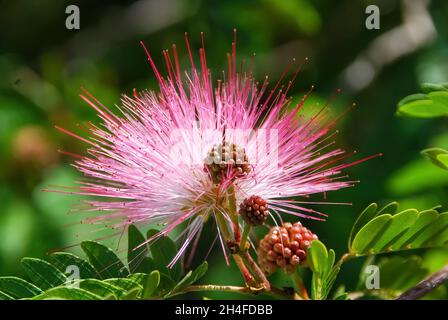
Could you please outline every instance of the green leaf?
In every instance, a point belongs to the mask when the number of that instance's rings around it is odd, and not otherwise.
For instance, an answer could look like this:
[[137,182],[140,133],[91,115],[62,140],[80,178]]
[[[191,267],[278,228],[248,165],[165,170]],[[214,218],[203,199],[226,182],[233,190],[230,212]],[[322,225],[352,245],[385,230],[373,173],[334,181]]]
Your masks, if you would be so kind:
[[440,164],[443,168],[448,169],[448,154],[442,154],[438,156],[437,159]]
[[145,257],[140,261],[136,262],[134,266],[134,273],[149,273],[152,271],[156,270],[156,266],[152,258],[150,257]]
[[167,295],[168,296],[174,295],[175,294],[181,292],[187,287],[194,283],[204,276],[208,269],[208,263],[205,261],[193,271],[190,270],[175,286]]
[[14,298],[5,293],[0,290],[0,300],[14,300]]
[[398,104],[398,114],[408,116],[423,118],[428,118],[444,116],[448,116],[448,91],[432,91],[426,94],[414,94],[404,98]]
[[[128,263],[129,269],[131,273],[142,272],[142,262],[147,261],[146,257],[149,252],[147,244],[142,245],[146,240],[142,233],[138,229],[135,225],[129,225],[128,230]],[[144,262],[145,265],[148,262]],[[145,271],[149,272],[150,270]]]
[[142,298],[145,299],[154,296],[161,297],[175,286],[175,282],[168,276],[164,274],[161,274],[158,270],[154,270],[149,274],[139,273],[130,275],[129,279],[139,284],[143,289]]
[[84,241],[81,243],[81,247],[87,256],[90,262],[94,267],[99,275],[101,279],[113,278],[126,277],[129,273],[123,263],[115,254],[112,250],[106,247],[99,243],[92,241]]
[[341,263],[339,263],[335,264],[335,253],[333,249],[330,249],[328,253],[328,267],[329,271],[327,276],[326,277],[326,281],[325,285],[326,295],[330,292],[333,286],[337,276],[339,273],[341,267]]
[[58,252],[50,254],[50,258],[53,265],[61,271],[61,272],[66,273],[67,267],[70,266],[77,266],[79,269],[79,274],[81,279],[95,278],[98,276],[96,271],[92,265],[87,261],[76,256],[70,253],[64,252]]
[[147,274],[143,273],[133,273],[135,274],[131,274],[126,278],[132,281],[137,283],[143,287]]
[[138,300],[141,290],[142,289],[136,288],[126,293],[126,295],[122,297],[122,300]]
[[379,210],[375,216],[378,216],[384,214],[396,214],[399,207],[399,204],[396,202],[391,202]]
[[423,83],[420,85],[423,92],[424,93],[429,93],[435,91],[448,91],[448,83],[436,83],[438,84],[430,83]]
[[85,279],[80,281],[79,282],[79,288],[87,291],[96,295],[100,297],[105,297],[111,295],[111,294],[118,298],[122,297],[126,294],[126,290],[107,282],[96,279]]
[[79,288],[73,287],[65,287],[56,287],[30,299],[35,300],[101,300],[101,297],[96,295],[95,294]]
[[0,291],[12,297],[17,299],[26,298],[32,297],[43,292],[39,288],[32,284],[20,278],[14,277],[0,277]]
[[[346,293],[346,289],[345,285],[342,284],[337,287],[332,296],[332,299],[335,300],[341,300],[336,298],[340,297]],[[346,300],[345,298],[344,300]]]
[[59,285],[66,282],[66,276],[57,269],[57,268],[45,261],[40,259],[26,257],[21,260],[22,265],[30,279],[36,286],[43,290],[46,290]]
[[350,248],[354,237],[365,224],[376,216],[377,214],[378,205],[376,203],[372,203],[359,215],[352,228],[349,238],[349,246]]
[[415,93],[417,94],[412,94],[405,97],[398,102],[398,107],[417,101],[417,102],[422,100],[426,99],[426,94],[422,93]]
[[434,164],[439,167],[443,169],[448,170],[448,151],[445,150],[440,148],[429,148],[421,151],[421,154],[426,157]]
[[419,248],[438,247],[448,244],[448,213],[439,213],[434,210],[426,210],[420,212],[414,209],[410,209],[392,214],[382,214],[375,217],[364,225],[355,235],[349,250],[352,255],[365,255]]
[[323,243],[317,240],[313,241],[308,249],[309,254],[307,254],[308,261],[310,265],[311,270],[315,273],[323,275],[328,269],[328,253],[327,249]]
[[448,244],[448,212],[444,212],[446,213],[437,214],[437,218],[423,230],[414,238],[412,242],[407,245],[409,249],[434,247],[438,247],[443,246]]
[[345,292],[335,297],[334,300],[348,300],[348,293]]
[[158,287],[160,283],[160,279],[161,277],[159,271],[155,270],[146,276],[143,291],[142,298],[145,299],[151,297]]
[[167,275],[163,273],[160,273],[160,277],[159,284],[157,288],[153,294],[153,296],[162,297],[173,289],[176,284],[172,279],[172,278]]
[[122,289],[127,292],[128,291],[133,290],[137,288],[141,290],[144,288],[139,284],[140,283],[129,278],[112,278],[114,279],[109,279],[102,281],[104,282],[113,285]]
[[382,209],[378,210],[378,205],[375,203],[370,204],[358,217],[353,226],[349,238],[349,247],[351,247],[354,237],[365,225],[367,223],[377,216],[384,214],[395,214],[398,209],[398,202],[392,202],[382,208]]
[[391,221],[384,232],[381,236],[372,247],[371,250],[374,252],[383,252],[391,249],[391,245],[395,243],[416,221],[418,218],[418,211],[414,209],[409,209],[396,214],[392,216]]
[[321,300],[325,299],[330,291],[340,267],[338,266],[333,267],[335,259],[335,254],[333,250],[328,251],[324,244],[318,240],[314,240],[308,248],[307,251],[307,258],[311,271],[313,272],[311,286],[311,297],[315,300]]
[[[150,248],[153,260],[155,264],[157,269],[162,273],[164,273],[172,278],[173,280],[178,281],[180,277],[181,273],[180,263],[178,261],[173,267],[169,268],[167,267],[177,253],[177,248],[174,242],[170,238],[166,236],[162,236],[150,244]],[[154,229],[148,230],[147,237],[149,239],[160,231]]]
[[425,210],[420,213],[417,220],[415,222],[406,232],[405,234],[392,245],[392,249],[396,251],[402,248],[410,248],[410,244],[414,242],[416,238],[420,236],[429,226],[438,220],[439,215],[437,211],[433,210]]
[[364,226],[356,235],[352,243],[351,252],[362,253],[368,251],[373,244],[376,239],[382,234],[384,228],[386,227],[390,220],[391,216],[387,214],[377,217]]

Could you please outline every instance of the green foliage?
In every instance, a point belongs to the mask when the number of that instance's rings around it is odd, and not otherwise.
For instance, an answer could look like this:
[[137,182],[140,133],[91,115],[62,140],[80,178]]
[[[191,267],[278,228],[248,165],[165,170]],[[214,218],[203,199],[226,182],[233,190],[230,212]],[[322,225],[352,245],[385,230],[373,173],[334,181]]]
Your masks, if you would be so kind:
[[0,280],[0,292],[1,292],[11,297],[18,299],[31,297],[43,293],[40,289],[34,285],[20,278],[14,277],[2,277]]
[[95,269],[89,262],[78,257],[70,253],[66,252],[57,252],[50,254],[51,263],[62,272],[65,273],[68,266],[75,265],[79,268],[80,274],[81,279],[93,278],[97,278],[98,275]]
[[370,210],[365,210],[360,216],[354,226],[349,242],[349,252],[353,255],[367,255],[413,249],[444,246],[448,241],[448,212],[440,213],[433,209],[421,211],[410,209],[398,212],[398,207],[395,202],[386,206],[380,211],[376,210],[376,205],[369,206]]
[[[148,263],[152,263],[152,260],[146,257],[148,253],[148,247],[146,244],[142,245],[146,240],[142,233],[133,225],[128,226],[128,263],[130,272],[133,273],[142,271],[141,268],[144,268]],[[149,259],[150,260],[145,260],[145,259]]]
[[445,150],[440,148],[429,148],[424,150],[423,151],[422,149],[421,154],[427,157],[434,164],[439,167],[443,169],[448,170],[448,151]]
[[74,287],[64,287],[60,286],[58,287],[52,288],[48,290],[43,293],[32,298],[32,300],[94,300],[101,299],[101,297],[90,292],[85,290]]
[[421,86],[424,93],[419,93],[410,95],[402,99],[398,104],[398,114],[407,116],[423,118],[430,118],[444,116],[448,116],[448,86],[446,83],[438,84],[434,84],[426,83]]
[[421,87],[423,93],[429,93],[437,91],[448,91],[448,83],[423,83],[419,86]]
[[[375,255],[379,254],[399,252],[404,250],[442,247],[448,244],[448,212],[440,213],[435,208],[421,211],[415,209],[399,210],[398,202],[392,202],[380,209],[376,203],[371,204],[363,210],[353,225],[348,242],[348,253],[344,254],[335,264],[335,252],[327,249],[323,243],[317,240],[312,242],[307,251],[307,261],[312,272],[311,291],[311,299],[327,299],[331,291],[337,276],[344,262],[352,258],[360,256],[369,256],[365,263],[365,266],[372,264]],[[398,256],[389,258],[383,258],[376,264],[380,267],[381,279],[381,290],[373,292],[364,292],[365,295],[373,295],[377,298],[393,298],[421,280],[430,272],[423,266],[421,258],[416,256],[405,258]],[[343,287],[334,292],[333,299],[349,299],[348,295]],[[358,290],[365,281],[365,273],[361,271]]]
[[[177,251],[176,245],[168,236],[152,241],[157,230],[150,230],[146,239],[134,225],[128,228],[128,262],[126,266],[112,250],[96,242],[90,241],[82,242],[81,246],[89,261],[68,253],[54,253],[50,255],[50,262],[33,258],[24,258],[22,262],[31,282],[15,277],[0,277],[0,300],[21,299],[43,300],[48,299],[111,300],[142,299],[166,299],[185,293],[194,284],[204,276],[209,266],[205,261],[195,269],[189,271],[182,276],[180,269],[174,271],[166,266]],[[440,213],[435,209],[420,211],[414,209],[400,210],[397,202],[392,202],[380,209],[375,203],[368,206],[359,216],[354,224],[348,240],[349,251],[336,262],[336,255],[333,249],[328,250],[324,244],[318,240],[313,241],[307,250],[307,264],[312,271],[311,286],[311,298],[317,300],[327,299],[344,262],[351,258],[365,255],[372,256],[366,261],[366,265],[371,264],[374,255],[405,250],[443,246],[448,243],[448,213]],[[395,257],[383,258],[376,264],[380,267],[381,277],[381,290],[373,291],[360,290],[357,294],[363,297],[388,298],[395,297],[427,275],[429,271],[422,263],[422,258],[414,256],[409,258]],[[78,265],[80,273],[80,279],[71,280],[64,274],[69,266]],[[334,300],[345,300],[351,297],[343,285],[332,294]],[[128,268],[134,271],[141,269],[136,261],[151,261],[151,265],[157,267],[137,272],[128,272]],[[361,272],[359,284],[363,283],[365,275]],[[139,246],[147,241],[148,245]]]
[[[107,300],[147,299],[166,298],[181,294],[189,286],[201,279],[207,271],[207,262],[203,263],[194,270],[190,270],[182,277],[180,266],[174,271],[166,267],[177,251],[175,243],[167,236],[148,245],[150,250],[134,250],[140,243],[147,241],[135,226],[130,226],[129,230],[128,267],[123,263],[112,250],[99,243],[91,241],[82,241],[81,246],[87,257],[88,261],[69,253],[61,252],[51,254],[48,262],[40,259],[30,258],[22,258],[22,264],[31,282],[15,277],[0,277],[0,300],[25,299],[41,300],[56,299],[96,300],[100,299]],[[78,266],[80,279],[71,280],[64,274],[68,266]],[[145,268],[158,265],[159,270],[153,268],[144,269],[144,272],[128,272],[128,268],[133,271],[143,269],[136,263],[139,258]],[[151,236],[156,232],[152,230],[147,233]],[[151,264],[143,263],[150,260]],[[151,251],[152,257],[148,256]]]
[[[112,295],[117,299],[125,296],[128,290],[122,288],[114,285],[109,282],[96,279],[85,279],[78,282],[79,288],[85,290],[98,296],[103,298]],[[135,284],[136,288],[139,284]],[[129,288],[132,289],[134,288]]]
[[355,222],[354,226],[352,228],[349,238],[349,247],[351,247],[353,240],[354,236],[365,224],[376,216],[377,211],[378,207],[376,203],[373,203],[370,205],[360,214]]
[[167,296],[171,296],[181,292],[190,285],[194,283],[198,280],[204,276],[207,271],[208,267],[208,265],[206,261],[205,260],[202,264],[193,271],[189,271],[174,287],[167,295]]
[[144,290],[142,294],[142,298],[147,298],[151,297],[159,286],[160,282],[160,272],[156,270],[154,270],[149,274],[145,276],[144,286]]
[[[145,299],[166,299],[185,293],[194,284],[204,276],[209,265],[205,262],[182,276],[180,267],[168,268],[167,266],[178,250],[175,243],[169,237],[154,238],[157,230],[149,230],[146,238],[134,225],[128,228],[128,262],[126,266],[112,250],[99,243],[85,240],[81,244],[88,261],[69,253],[52,253],[49,257],[50,262],[33,258],[22,258],[22,264],[31,282],[15,277],[0,277],[0,300],[31,299],[35,300],[54,299],[108,300]],[[348,242],[349,251],[336,262],[336,255],[333,249],[328,250],[324,244],[318,240],[313,241],[307,250],[307,263],[312,272],[311,285],[311,298],[317,300],[327,299],[344,262],[351,258],[364,255],[373,256],[377,254],[395,252],[405,250],[445,246],[448,242],[448,213],[440,213],[435,209],[420,211],[414,209],[400,210],[397,202],[392,202],[380,209],[375,203],[368,206],[359,216],[352,228]],[[422,263],[422,258],[413,256],[409,258],[398,257],[382,258],[377,264],[380,268],[382,285],[379,291],[360,291],[363,297],[388,298],[395,297],[427,275],[429,271]],[[331,296],[336,300],[345,300],[351,297],[342,285]],[[70,265],[79,267],[79,279],[70,279],[64,273]],[[361,272],[359,284],[363,283],[365,275]],[[366,261],[366,265],[372,263],[373,257]],[[138,263],[150,262],[142,267]]]
[[115,254],[112,250],[96,242],[92,241],[85,241],[81,243],[81,247],[85,253],[89,260],[92,265],[94,266],[98,273],[100,278],[103,279],[119,277],[126,277],[129,273],[123,263]]
[[326,247],[322,242],[315,240],[311,244],[307,251],[308,261],[310,267],[313,273],[312,279],[311,294],[312,299],[321,300],[326,298],[331,288],[338,271],[338,267],[334,268],[335,258],[335,252],[331,249],[328,251]]
[[38,287],[43,290],[46,290],[55,286],[58,286],[66,281],[65,275],[61,272],[54,266],[43,260],[34,258],[22,258],[22,265],[31,281]]
[[[166,274],[176,281],[180,279],[181,271],[180,265],[178,262],[170,268],[166,267],[177,253],[177,249],[175,244],[169,237],[165,236],[160,236],[157,240],[153,242],[150,248],[154,263],[157,269]],[[152,229],[147,232],[147,238],[149,239],[158,233],[158,230]]]

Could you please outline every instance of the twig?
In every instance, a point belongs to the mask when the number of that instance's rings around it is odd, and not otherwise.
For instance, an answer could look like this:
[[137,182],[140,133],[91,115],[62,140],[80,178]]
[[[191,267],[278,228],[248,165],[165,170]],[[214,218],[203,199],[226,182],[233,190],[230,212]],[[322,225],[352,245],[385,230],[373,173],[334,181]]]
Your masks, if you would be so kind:
[[246,245],[248,236],[251,230],[251,225],[247,223],[245,223],[243,231],[243,233],[240,244],[240,251],[246,251]]
[[184,289],[182,293],[190,292],[211,291],[231,292],[245,294],[252,294],[251,290],[247,287],[238,286],[224,285],[214,285],[211,284],[207,285],[191,285]]
[[279,288],[273,287],[269,290],[254,291],[247,287],[238,286],[222,285],[191,285],[184,289],[180,294],[191,292],[210,291],[231,292],[243,294],[256,295],[262,293],[264,293],[280,299],[294,299],[294,296],[287,293],[283,290]]
[[448,265],[438,271],[434,273],[422,281],[416,286],[410,289],[397,298],[397,300],[414,300],[418,299],[436,288],[448,280]]
[[233,254],[232,256],[242,275],[246,284],[247,285],[252,286],[256,286],[257,283],[256,282],[253,276],[250,272],[245,264],[243,259],[240,255],[236,254]]
[[258,281],[261,281],[261,283],[264,287],[266,290],[270,290],[271,286],[266,276],[255,261],[252,258],[250,254],[246,251],[242,256],[242,257],[248,264],[248,266],[253,273],[255,277],[256,277]]

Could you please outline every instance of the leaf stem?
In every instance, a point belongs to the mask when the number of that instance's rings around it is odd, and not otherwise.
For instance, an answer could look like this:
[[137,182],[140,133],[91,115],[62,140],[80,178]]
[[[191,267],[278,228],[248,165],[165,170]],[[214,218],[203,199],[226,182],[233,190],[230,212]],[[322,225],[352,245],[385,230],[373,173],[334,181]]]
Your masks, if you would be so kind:
[[246,251],[244,254],[244,260],[248,262],[249,267],[257,279],[259,281],[260,281],[266,290],[270,290],[271,286],[269,281],[264,273],[258,265],[253,259],[251,255]]
[[240,244],[240,251],[242,252],[246,251],[246,247],[247,239],[251,229],[251,225],[247,223],[245,223],[243,231],[243,233]]
[[310,300],[308,293],[308,292],[302,278],[299,273],[297,269],[296,269],[292,275],[293,280],[297,287],[298,293],[304,300]]
[[241,235],[238,218],[238,213],[237,209],[236,200],[235,188],[233,184],[232,184],[228,187],[227,192],[227,208],[230,214],[231,220],[232,218],[234,237],[235,240],[238,244],[241,240]]
[[256,286],[256,282],[254,278],[247,268],[242,258],[239,254],[233,254],[232,256],[235,262],[243,276],[245,283],[249,286],[254,287]]
[[255,291],[247,287],[226,285],[214,285],[208,284],[210,285],[191,285],[184,289],[181,293],[194,292],[209,291],[230,292],[243,294],[256,295],[263,293],[267,294],[273,297],[281,299],[294,299],[294,295],[291,295],[279,288],[273,287],[269,290],[263,290]]
[[225,239],[225,240],[229,240],[231,237],[227,224],[224,217],[222,213],[218,212],[214,214],[215,215],[218,226],[218,227],[223,234]]

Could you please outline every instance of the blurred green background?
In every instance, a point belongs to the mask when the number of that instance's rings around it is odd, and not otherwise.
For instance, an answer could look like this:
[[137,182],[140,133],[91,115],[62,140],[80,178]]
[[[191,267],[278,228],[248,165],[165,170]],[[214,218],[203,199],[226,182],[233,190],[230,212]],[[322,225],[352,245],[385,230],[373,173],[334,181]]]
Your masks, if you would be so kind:
[[[18,263],[23,256],[44,257],[47,252],[78,243],[82,239],[95,239],[99,235],[86,226],[77,224],[81,215],[70,209],[80,201],[79,197],[41,191],[54,185],[74,186],[78,175],[70,165],[71,159],[57,153],[58,148],[83,154],[85,146],[54,129],[54,124],[80,132],[76,125],[88,121],[98,121],[93,111],[78,96],[82,85],[106,105],[118,104],[121,94],[131,94],[133,89],[158,88],[139,41],[145,41],[158,65],[164,70],[161,51],[177,42],[183,67],[188,64],[183,38],[186,31],[194,48],[200,47],[200,32],[204,32],[208,62],[217,79],[226,63],[226,54],[230,49],[234,26],[238,29],[238,58],[245,58],[256,52],[255,73],[260,80],[268,73],[273,83],[293,57],[301,61],[306,57],[310,58],[291,91],[297,99],[313,85],[317,88],[307,104],[311,110],[333,96],[338,87],[343,90],[332,105],[336,115],[356,101],[358,107],[339,124],[338,144],[363,156],[383,152],[384,156],[347,170],[351,178],[362,181],[356,187],[328,194],[329,201],[353,202],[352,206],[327,206],[319,208],[330,215],[327,222],[303,222],[313,229],[324,243],[340,254],[345,252],[347,237],[355,217],[369,203],[397,200],[405,207],[425,208],[447,204],[448,174],[421,157],[419,151],[426,147],[436,146],[448,148],[448,132],[445,120],[424,120],[395,117],[396,103],[406,95],[419,91],[418,84],[425,81],[432,82],[448,81],[448,2],[411,0],[353,1],[310,0],[212,1],[148,0],[130,1],[80,1],[17,0],[0,2],[0,275],[22,274]],[[240,284],[240,276],[233,268],[226,270],[220,250],[217,245],[209,258],[211,266],[206,282],[228,284]],[[379,5],[382,25],[378,31],[365,28],[365,7],[370,4]],[[81,30],[66,30],[65,25],[65,9],[71,3],[80,7]],[[353,261],[344,268],[341,280],[354,285],[360,261]],[[211,240],[205,234],[201,252],[207,251]],[[68,250],[77,252],[76,246]]]

